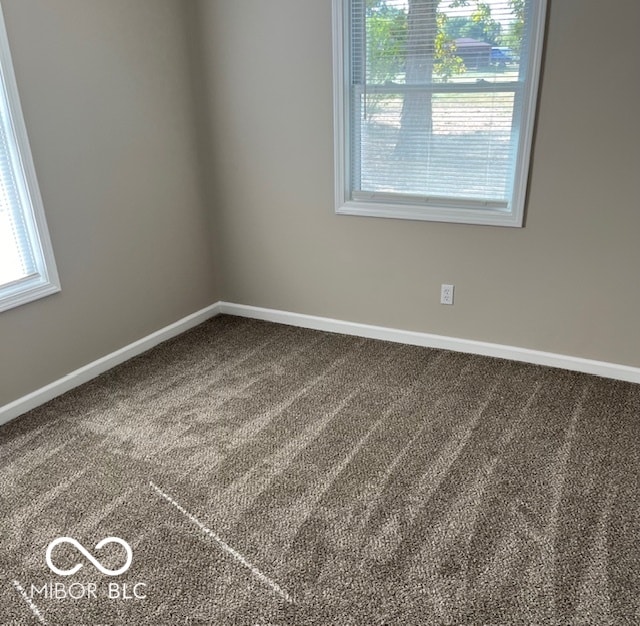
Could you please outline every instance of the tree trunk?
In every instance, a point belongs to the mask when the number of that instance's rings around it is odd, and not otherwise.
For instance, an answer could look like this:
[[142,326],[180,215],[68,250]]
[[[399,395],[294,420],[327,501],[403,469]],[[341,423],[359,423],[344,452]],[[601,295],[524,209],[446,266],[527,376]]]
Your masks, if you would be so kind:
[[[423,85],[431,82],[433,77],[435,49],[437,9],[439,0],[409,0],[406,66],[406,85]],[[431,93],[416,91],[405,92],[401,116],[401,124],[395,153],[402,157],[419,158],[427,156],[430,136],[432,132],[432,100]]]

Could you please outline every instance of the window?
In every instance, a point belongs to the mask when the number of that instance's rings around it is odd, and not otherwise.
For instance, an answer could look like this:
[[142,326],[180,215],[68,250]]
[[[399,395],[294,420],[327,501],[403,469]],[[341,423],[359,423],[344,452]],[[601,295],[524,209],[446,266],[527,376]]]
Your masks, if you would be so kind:
[[0,312],[60,290],[59,284],[25,127],[21,111],[3,16],[0,10]]
[[345,214],[510,226],[522,226],[547,0],[334,0],[334,65],[336,212]]

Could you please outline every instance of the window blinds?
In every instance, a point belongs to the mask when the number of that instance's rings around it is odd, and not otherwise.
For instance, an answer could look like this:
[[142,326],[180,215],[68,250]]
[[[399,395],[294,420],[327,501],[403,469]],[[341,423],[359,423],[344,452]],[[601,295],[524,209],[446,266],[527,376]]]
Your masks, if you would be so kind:
[[31,231],[27,222],[29,207],[25,207],[23,202],[24,190],[21,191],[16,179],[15,162],[20,163],[13,133],[10,112],[5,90],[2,88],[0,96],[0,285],[5,285],[26,279],[38,273],[34,256]]

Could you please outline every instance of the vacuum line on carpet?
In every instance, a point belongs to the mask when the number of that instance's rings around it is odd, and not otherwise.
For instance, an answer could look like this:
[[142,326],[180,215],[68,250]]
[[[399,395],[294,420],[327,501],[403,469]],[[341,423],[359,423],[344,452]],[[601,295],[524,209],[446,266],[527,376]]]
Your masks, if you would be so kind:
[[42,624],[46,626],[46,622],[44,618],[38,608],[32,600],[28,595],[18,580],[14,580],[13,585],[23,598],[31,610],[34,615],[39,621]]
[[214,532],[207,527],[172,498],[151,481],[149,485],[163,498],[189,519],[197,526],[208,536],[214,540],[221,548],[248,569],[260,580],[268,586],[287,602],[293,605],[293,600],[289,594],[285,591],[275,582],[263,573],[232,547],[223,540]]

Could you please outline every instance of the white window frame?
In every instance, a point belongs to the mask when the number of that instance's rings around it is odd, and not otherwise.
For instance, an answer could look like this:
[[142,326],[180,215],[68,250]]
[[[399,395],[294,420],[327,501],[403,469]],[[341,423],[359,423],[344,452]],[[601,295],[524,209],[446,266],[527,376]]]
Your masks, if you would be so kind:
[[4,98],[8,105],[7,140],[28,238],[36,268],[35,273],[22,279],[11,283],[0,285],[0,312],[10,309],[60,291],[60,285],[37,179],[18,92],[3,12],[0,4],[0,97]]
[[547,0],[534,0],[531,6],[530,29],[530,51],[527,68],[527,78],[522,93],[523,110],[515,166],[513,193],[510,202],[505,205],[493,205],[479,201],[462,203],[454,199],[361,192],[352,192],[349,178],[351,153],[349,120],[350,116],[350,12],[351,0],[333,0],[333,45],[335,209],[337,214],[349,215],[515,227],[522,227],[523,223],[536,111],[547,10]]

